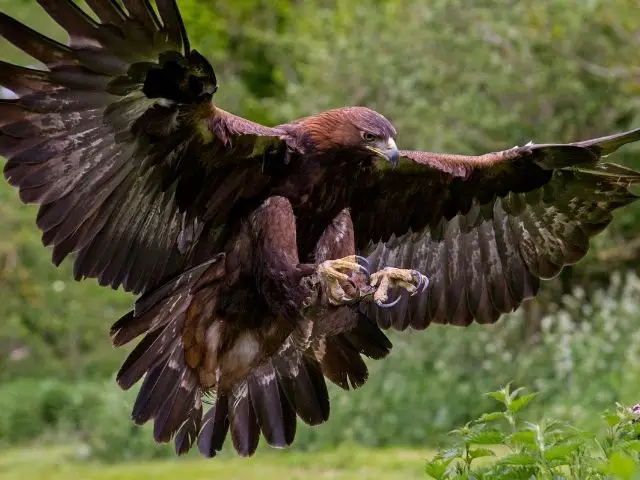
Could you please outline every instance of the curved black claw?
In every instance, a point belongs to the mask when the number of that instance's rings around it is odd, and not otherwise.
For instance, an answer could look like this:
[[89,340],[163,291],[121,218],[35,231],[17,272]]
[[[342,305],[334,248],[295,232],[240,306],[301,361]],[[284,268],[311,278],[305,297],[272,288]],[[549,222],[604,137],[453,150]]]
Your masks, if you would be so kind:
[[368,278],[370,275],[370,264],[369,260],[365,257],[357,255],[355,255],[356,262],[360,265],[362,271]]
[[418,278],[418,284],[415,289],[411,294],[412,297],[420,293],[423,293],[427,288],[429,284],[429,279],[423,274],[416,270],[412,270],[412,275]]
[[385,303],[381,301],[376,300],[375,302],[379,307],[384,308],[390,308],[396,305],[401,299],[401,295],[399,293],[397,297],[394,301]]

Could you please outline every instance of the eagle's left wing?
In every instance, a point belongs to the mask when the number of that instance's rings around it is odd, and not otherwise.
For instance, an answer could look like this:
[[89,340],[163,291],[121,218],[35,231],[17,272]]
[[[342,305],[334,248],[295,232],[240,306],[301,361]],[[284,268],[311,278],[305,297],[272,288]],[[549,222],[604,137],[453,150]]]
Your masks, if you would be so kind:
[[496,321],[501,314],[515,310],[524,300],[536,295],[540,279],[553,278],[566,265],[575,263],[587,253],[590,237],[602,231],[612,219],[612,211],[633,201],[638,197],[629,190],[630,185],[640,183],[640,173],[619,165],[601,162],[602,158],[626,143],[640,140],[640,128],[626,133],[569,144],[528,145],[478,156],[466,156],[413,151],[402,151],[399,164],[394,170],[385,166],[355,188],[351,207],[358,247],[369,257],[372,272],[385,267],[412,268],[424,274],[430,279],[429,287],[423,294],[412,297],[404,296],[394,308],[384,310],[368,304],[368,312],[383,327],[424,329],[432,322],[467,325],[474,321],[488,323]]
[[69,33],[68,45],[54,41],[0,12],[0,36],[43,64],[45,69],[25,68],[0,61],[0,84],[18,94],[16,99],[0,100],[0,154],[8,159],[3,172],[9,182],[18,188],[22,201],[40,205],[37,221],[45,244],[51,247],[55,265],[73,252],[75,278],[96,277],[101,284],[136,292],[144,291],[208,258],[209,233],[225,222],[236,204],[258,194],[269,179],[265,172],[266,154],[277,162],[284,151],[283,132],[240,118],[217,107],[212,100],[218,86],[213,67],[197,51],[192,50],[175,0],[156,0],[155,7],[146,0],[92,0],[87,2],[100,23],[71,0],[37,0],[50,17]]

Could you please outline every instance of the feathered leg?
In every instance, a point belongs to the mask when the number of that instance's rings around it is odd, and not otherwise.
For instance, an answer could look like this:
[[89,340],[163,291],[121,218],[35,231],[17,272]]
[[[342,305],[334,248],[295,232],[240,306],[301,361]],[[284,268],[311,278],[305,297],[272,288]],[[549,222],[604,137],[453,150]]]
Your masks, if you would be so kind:
[[[344,389],[356,388],[364,384],[368,377],[368,368],[362,357],[363,355],[373,359],[384,358],[390,351],[392,344],[374,321],[350,306],[328,308],[322,317],[314,317],[312,348],[325,376],[334,383]],[[321,271],[321,266],[355,257],[355,244],[353,224],[349,212],[346,208],[330,223],[319,240],[314,253],[315,261]],[[367,290],[369,280],[367,276],[357,272],[354,279],[361,299]]]
[[[319,256],[316,263],[301,263],[298,255],[296,233],[296,222],[292,207],[288,200],[282,197],[270,197],[250,217],[250,232],[254,255],[252,260],[253,270],[261,295],[274,311],[294,321],[301,315],[301,310],[312,304],[324,303],[325,298],[331,306],[353,303],[362,297],[355,283],[366,285],[367,272],[365,267],[358,263],[358,257],[351,252],[344,258],[335,259],[326,257],[321,261]],[[345,233],[334,232],[332,241],[337,244],[343,243]],[[346,242],[353,247],[353,230]],[[354,281],[359,273],[363,275],[359,282]],[[319,296],[322,300],[317,302]]]

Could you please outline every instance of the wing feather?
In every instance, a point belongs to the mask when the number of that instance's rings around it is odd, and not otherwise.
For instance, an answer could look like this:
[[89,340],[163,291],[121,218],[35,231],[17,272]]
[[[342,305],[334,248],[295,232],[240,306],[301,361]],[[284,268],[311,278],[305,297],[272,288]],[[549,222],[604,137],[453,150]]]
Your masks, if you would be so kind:
[[[215,73],[205,58],[192,50],[175,0],[157,1],[159,18],[147,0],[95,0],[87,2],[102,24],[70,0],[39,0],[40,5],[70,36],[70,45],[62,45],[0,13],[0,35],[48,67],[41,70],[0,63],[0,84],[17,92],[19,99],[0,102],[0,154],[8,158],[4,173],[9,182],[18,188],[22,201],[41,205],[36,222],[43,232],[43,242],[53,247],[52,259],[57,265],[67,256],[75,252],[74,270],[76,278],[95,277],[100,283],[138,293],[204,260],[209,251],[197,242],[225,223],[237,200],[246,200],[259,193],[269,179],[263,168],[265,153],[272,152],[274,161],[284,161],[283,131],[265,127],[220,110],[210,102],[217,88]],[[200,251],[198,260],[190,257]]]
[[[537,295],[540,279],[549,279],[559,274],[564,266],[578,262],[588,251],[590,237],[602,231],[611,221],[613,211],[638,199],[629,187],[640,182],[640,173],[623,166],[602,162],[601,158],[623,145],[640,139],[640,129],[573,144],[530,145],[473,157],[425,152],[404,152],[397,170],[370,171],[366,192],[355,187],[352,204],[352,215],[359,247],[367,254],[373,270],[389,267],[418,269],[430,279],[430,285],[422,295],[402,300],[391,309],[382,310],[372,305],[361,306],[366,314],[376,319],[381,327],[403,330],[409,326],[420,330],[432,323],[470,324],[474,320],[480,323],[494,323],[502,314],[515,310],[523,301]],[[386,194],[374,197],[367,193],[374,190]],[[404,215],[388,214],[400,210]]]

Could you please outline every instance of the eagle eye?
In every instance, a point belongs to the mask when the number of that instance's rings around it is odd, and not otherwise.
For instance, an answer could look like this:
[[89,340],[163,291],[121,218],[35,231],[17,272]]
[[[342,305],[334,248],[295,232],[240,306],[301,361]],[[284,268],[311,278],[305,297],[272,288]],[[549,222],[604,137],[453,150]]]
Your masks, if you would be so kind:
[[361,132],[361,135],[364,141],[365,140],[367,142],[373,142],[376,138],[377,137],[373,134],[369,132]]

